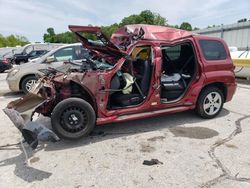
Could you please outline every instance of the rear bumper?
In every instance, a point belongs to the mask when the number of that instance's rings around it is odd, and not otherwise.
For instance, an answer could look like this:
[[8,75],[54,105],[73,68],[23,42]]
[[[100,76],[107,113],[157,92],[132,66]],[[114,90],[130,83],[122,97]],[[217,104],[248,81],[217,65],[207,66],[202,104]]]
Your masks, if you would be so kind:
[[227,95],[225,103],[226,102],[231,101],[233,97],[233,96],[235,93],[237,86],[237,84],[235,83],[229,83],[231,84],[226,84],[227,88]]

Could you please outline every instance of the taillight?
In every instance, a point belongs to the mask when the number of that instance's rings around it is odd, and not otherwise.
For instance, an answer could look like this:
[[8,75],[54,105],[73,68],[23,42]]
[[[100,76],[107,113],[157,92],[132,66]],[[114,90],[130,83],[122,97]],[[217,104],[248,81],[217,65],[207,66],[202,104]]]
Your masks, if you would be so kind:
[[9,64],[9,61],[6,59],[5,59],[1,61],[3,62],[1,63],[5,64]]

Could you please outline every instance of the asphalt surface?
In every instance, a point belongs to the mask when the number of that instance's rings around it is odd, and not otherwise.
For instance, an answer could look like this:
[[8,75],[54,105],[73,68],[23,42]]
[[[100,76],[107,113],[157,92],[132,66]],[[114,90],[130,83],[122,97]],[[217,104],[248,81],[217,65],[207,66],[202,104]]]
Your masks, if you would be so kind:
[[[4,113],[0,111],[1,128],[0,133],[0,187],[71,187],[75,188],[84,187],[180,187],[250,187],[250,134],[250,85],[239,84],[233,100],[225,105],[221,113],[217,118],[210,120],[203,120],[196,116],[192,111],[128,122],[97,127],[89,137],[76,141],[61,141],[57,143],[41,144],[36,151],[31,151],[28,147],[29,166],[24,166],[25,156],[19,144],[11,146],[7,144],[15,144],[21,141],[21,135]],[[9,91],[5,80],[6,74],[0,74],[0,106],[2,110],[10,101],[20,97],[23,93],[13,93]],[[50,127],[50,118],[39,117],[38,120]],[[143,165],[144,160],[152,160],[157,164],[151,166]]]

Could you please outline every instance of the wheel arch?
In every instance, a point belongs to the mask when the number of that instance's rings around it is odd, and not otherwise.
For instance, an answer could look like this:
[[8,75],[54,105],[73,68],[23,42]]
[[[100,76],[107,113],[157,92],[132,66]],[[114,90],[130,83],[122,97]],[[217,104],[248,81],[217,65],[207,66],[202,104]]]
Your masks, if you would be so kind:
[[211,87],[216,87],[222,91],[224,99],[224,103],[226,101],[227,97],[227,89],[226,85],[222,82],[212,82],[214,83],[209,83],[204,86],[201,90],[199,94],[200,97],[200,95],[206,88]]
[[30,76],[36,76],[36,74],[28,74],[26,75],[25,75],[20,79],[19,84],[19,90],[22,90],[22,83],[24,79]]
[[89,103],[93,108],[97,116],[97,104],[95,98],[94,98],[92,93],[87,87],[83,86],[76,82],[72,81],[70,82],[71,96],[72,97],[74,97],[83,99]]

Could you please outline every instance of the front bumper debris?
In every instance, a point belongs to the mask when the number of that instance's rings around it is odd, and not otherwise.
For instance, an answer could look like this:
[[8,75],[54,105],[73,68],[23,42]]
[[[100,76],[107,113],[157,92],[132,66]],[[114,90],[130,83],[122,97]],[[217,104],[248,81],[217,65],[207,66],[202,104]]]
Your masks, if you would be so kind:
[[37,122],[32,122],[32,118],[38,107],[42,105],[48,100],[49,100],[48,96],[45,95],[45,92],[43,92],[44,86],[43,79],[40,79],[33,89],[32,88],[31,92],[24,96],[16,100],[9,103],[5,109],[3,109],[4,112],[23,135],[25,141],[34,149],[37,147],[39,139],[41,141],[50,141],[54,142],[59,141],[59,139],[57,135],[53,132],[41,124]]

